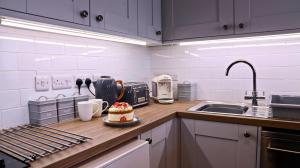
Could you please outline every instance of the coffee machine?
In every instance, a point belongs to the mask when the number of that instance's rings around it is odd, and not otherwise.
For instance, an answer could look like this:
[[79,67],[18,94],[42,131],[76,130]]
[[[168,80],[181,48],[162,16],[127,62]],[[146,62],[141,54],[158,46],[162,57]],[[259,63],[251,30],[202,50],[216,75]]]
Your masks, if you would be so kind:
[[172,79],[170,75],[161,75],[154,77],[152,81],[152,97],[158,102],[162,104],[169,104],[174,103],[173,92],[173,84]]

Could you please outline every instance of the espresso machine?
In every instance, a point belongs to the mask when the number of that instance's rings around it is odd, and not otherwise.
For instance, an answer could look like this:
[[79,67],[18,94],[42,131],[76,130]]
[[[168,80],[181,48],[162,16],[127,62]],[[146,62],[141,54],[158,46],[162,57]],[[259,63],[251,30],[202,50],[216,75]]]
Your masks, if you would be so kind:
[[169,104],[174,103],[173,90],[173,84],[172,79],[170,75],[160,75],[155,77],[154,77],[152,81],[152,95],[153,99],[159,103],[164,104]]

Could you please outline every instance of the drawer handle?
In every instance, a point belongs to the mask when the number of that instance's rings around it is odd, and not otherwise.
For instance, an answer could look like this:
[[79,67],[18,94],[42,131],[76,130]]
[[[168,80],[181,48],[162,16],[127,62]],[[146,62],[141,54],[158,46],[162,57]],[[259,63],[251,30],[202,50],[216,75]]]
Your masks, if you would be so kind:
[[270,143],[269,146],[267,148],[268,150],[275,151],[283,152],[287,153],[296,154],[300,154],[300,151],[297,151],[284,149],[271,147]]
[[242,23],[239,23],[238,27],[241,29],[242,29],[246,26]]
[[88,13],[89,15],[88,11],[84,10],[85,11],[81,11],[80,14],[81,17],[84,18],[88,17]]
[[156,31],[156,35],[161,35],[162,34],[161,31]]
[[102,15],[98,15],[97,17],[96,15],[96,19],[98,22],[102,22],[104,18],[103,17]]
[[251,136],[247,131],[244,133],[244,137],[249,138]]
[[151,138],[147,138],[146,141],[148,141],[149,144],[152,144],[152,139]]
[[226,30],[230,29],[229,28],[229,26],[227,25],[223,25],[223,29]]

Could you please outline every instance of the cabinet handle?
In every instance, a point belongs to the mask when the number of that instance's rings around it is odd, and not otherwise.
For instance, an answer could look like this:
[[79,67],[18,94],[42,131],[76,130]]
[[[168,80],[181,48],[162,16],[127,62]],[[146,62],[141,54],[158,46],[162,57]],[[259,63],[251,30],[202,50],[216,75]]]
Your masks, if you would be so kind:
[[102,15],[98,15],[97,17],[96,15],[96,20],[99,22],[103,21],[103,19],[104,19]]
[[156,31],[156,35],[161,35],[163,33],[160,31]]
[[81,11],[80,14],[81,17],[84,18],[88,17],[88,11],[84,10],[85,11]]
[[246,26],[242,23],[241,23],[237,26],[241,29],[242,29]]
[[244,137],[249,138],[251,136],[247,131],[244,133]]
[[223,25],[223,29],[226,30],[228,30],[229,26],[228,28],[228,25]]
[[152,139],[151,138],[147,138],[146,141],[148,141],[149,144],[152,144]]

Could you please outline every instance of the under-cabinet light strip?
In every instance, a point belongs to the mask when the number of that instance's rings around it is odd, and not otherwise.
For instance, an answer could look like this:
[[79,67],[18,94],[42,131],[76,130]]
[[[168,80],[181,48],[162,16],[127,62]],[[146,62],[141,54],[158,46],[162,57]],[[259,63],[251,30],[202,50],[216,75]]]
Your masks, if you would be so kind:
[[96,33],[94,32],[81,30],[77,29],[69,28],[47,24],[30,21],[18,19],[7,17],[0,17],[0,24],[6,26],[20,28],[39,31],[47,32],[66,35],[81,37],[87,38],[104,40],[117,42],[133,44],[140,45],[144,45],[148,44],[145,41],[128,38],[117,36],[100,33]]
[[198,41],[180,42],[179,44],[180,46],[195,45],[199,45],[216,44],[225,44],[232,43],[249,42],[257,42],[269,40],[280,40],[287,39],[300,38],[300,33],[289,33],[291,34],[286,34],[270,35],[251,37],[247,37],[233,38],[227,39],[209,40]]

